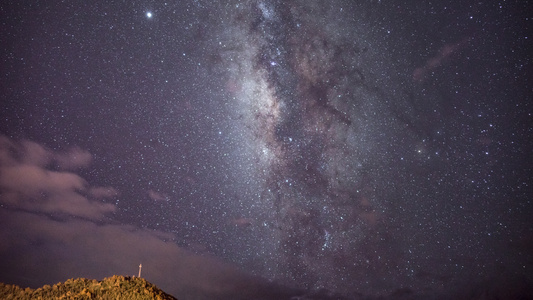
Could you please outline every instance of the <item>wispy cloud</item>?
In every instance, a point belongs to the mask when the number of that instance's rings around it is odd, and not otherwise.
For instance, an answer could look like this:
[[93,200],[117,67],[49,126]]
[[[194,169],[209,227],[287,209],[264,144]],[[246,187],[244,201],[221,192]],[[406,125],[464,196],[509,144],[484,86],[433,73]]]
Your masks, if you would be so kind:
[[155,201],[164,201],[169,199],[170,198],[166,195],[162,193],[154,191],[154,190],[151,189],[147,191],[149,198]]
[[119,195],[120,194],[118,190],[112,187],[91,187],[89,190],[89,194],[93,197],[97,199],[106,198],[111,198]]
[[89,152],[78,147],[74,147],[63,153],[56,153],[54,158],[59,168],[63,170],[70,170],[80,168],[88,167],[92,161],[92,156]]
[[[31,141],[14,141],[4,136],[0,136],[0,189],[2,193],[0,197],[0,203],[10,207],[35,212],[42,212],[54,214],[63,214],[92,219],[99,219],[114,211],[116,206],[91,199],[93,194],[102,195],[102,187],[94,187],[77,174],[64,170],[80,167],[87,167],[92,158],[89,153],[78,148],[74,148],[64,153],[54,152],[41,145]],[[59,170],[53,170],[54,163],[58,164]]]

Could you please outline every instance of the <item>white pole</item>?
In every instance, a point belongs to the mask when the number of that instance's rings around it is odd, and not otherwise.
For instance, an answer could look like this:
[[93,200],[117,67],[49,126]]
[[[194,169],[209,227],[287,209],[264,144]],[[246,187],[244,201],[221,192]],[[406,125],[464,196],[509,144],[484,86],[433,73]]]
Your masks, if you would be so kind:
[[139,267],[139,272],[138,277],[141,278],[141,274],[142,264],[140,264]]

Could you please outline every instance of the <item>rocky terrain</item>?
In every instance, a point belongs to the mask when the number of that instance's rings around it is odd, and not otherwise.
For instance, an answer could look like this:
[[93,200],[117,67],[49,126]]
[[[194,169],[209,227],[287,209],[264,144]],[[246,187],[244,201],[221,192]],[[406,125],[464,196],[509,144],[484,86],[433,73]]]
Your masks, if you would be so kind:
[[82,278],[68,280],[63,283],[58,283],[52,286],[48,285],[36,289],[26,288],[24,289],[15,285],[0,283],[0,299],[11,299],[15,300],[32,299],[101,299],[103,300],[110,299],[116,300],[117,299],[146,300],[150,299],[165,300],[176,300],[176,298],[164,292],[154,285],[142,278],[118,276],[116,275],[104,279],[100,281]]

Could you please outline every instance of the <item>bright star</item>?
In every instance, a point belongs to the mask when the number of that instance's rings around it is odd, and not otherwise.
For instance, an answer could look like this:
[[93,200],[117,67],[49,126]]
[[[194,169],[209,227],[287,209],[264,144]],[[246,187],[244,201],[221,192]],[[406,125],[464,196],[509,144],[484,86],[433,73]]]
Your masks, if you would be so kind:
[[152,16],[153,16],[151,12],[147,12],[146,15],[147,18],[152,18]]

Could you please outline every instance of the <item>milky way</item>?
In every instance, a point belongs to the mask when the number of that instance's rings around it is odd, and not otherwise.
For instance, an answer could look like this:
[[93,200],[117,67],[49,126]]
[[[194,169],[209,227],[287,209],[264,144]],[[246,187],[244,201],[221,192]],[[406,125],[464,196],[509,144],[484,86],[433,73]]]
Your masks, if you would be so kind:
[[236,1],[123,2],[96,1],[80,6],[73,4],[0,4],[7,17],[0,35],[3,63],[0,123],[0,226],[0,270],[0,281],[35,287],[74,277],[100,278],[116,274],[134,274],[142,262],[144,277],[181,299],[281,299],[314,295],[318,299],[390,297],[441,297],[490,290],[504,276],[509,282],[500,289],[521,292],[533,280],[531,176],[531,69],[524,4],[450,3],[408,5],[391,1]]
[[[234,121],[249,130],[242,134],[246,150],[243,155],[255,161],[248,177],[254,178],[259,193],[247,204],[251,207],[257,206],[257,212],[250,210],[255,226],[265,226],[252,234],[253,238],[262,240],[261,247],[265,257],[255,257],[266,261],[265,270],[260,270],[259,274],[270,274],[271,278],[287,280],[304,288],[329,287],[335,282],[335,289],[349,289],[354,281],[360,281],[369,259],[359,249],[380,218],[375,207],[381,204],[369,190],[373,188],[370,182],[365,182],[365,168],[370,163],[380,128],[376,123],[386,117],[377,89],[364,76],[365,60],[369,60],[368,47],[364,40],[350,32],[342,34],[333,23],[324,29],[324,21],[329,14],[339,16],[337,9],[317,5],[287,4],[276,2],[258,2],[240,13],[238,24],[232,24],[232,40],[222,42],[247,50],[236,53],[221,53],[225,63],[229,63],[228,85],[240,110]],[[326,18],[317,20],[306,15],[306,10],[316,10],[315,14],[325,14]],[[386,134],[392,134],[393,130],[387,129]]]

